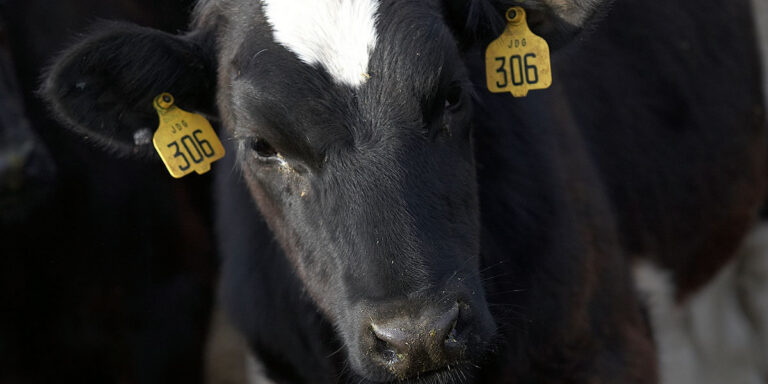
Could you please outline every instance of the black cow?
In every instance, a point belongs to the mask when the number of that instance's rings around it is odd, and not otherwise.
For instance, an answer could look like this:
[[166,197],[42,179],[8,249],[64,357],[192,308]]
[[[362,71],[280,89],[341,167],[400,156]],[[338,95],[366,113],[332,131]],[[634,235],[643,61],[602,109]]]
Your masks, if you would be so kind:
[[131,1],[115,2],[87,0],[43,1],[0,1],[0,18],[3,22],[0,60],[0,276],[0,383],[72,382],[201,382],[203,348],[211,299],[214,257],[207,200],[210,179],[200,178],[179,183],[170,180],[153,164],[120,159],[80,144],[82,139],[64,130],[47,115],[47,108],[35,94],[44,65],[66,42],[72,32],[82,30],[97,17],[128,19],[172,31],[185,26],[190,8],[190,1]]
[[182,107],[220,118],[230,155],[217,169],[218,232],[223,261],[221,289],[225,307],[272,379],[282,382],[362,381],[560,383],[652,383],[656,381],[653,340],[628,275],[630,256],[648,253],[677,272],[681,292],[697,287],[726,259],[755,213],[764,193],[765,131],[756,52],[747,1],[673,0],[658,4],[636,1],[524,1],[532,27],[559,49],[553,58],[555,86],[520,99],[485,91],[484,47],[502,31],[505,10],[516,1],[431,1],[377,0],[309,2],[209,0],[199,2],[190,33],[173,35],[127,24],[102,25],[59,57],[41,88],[56,115],[73,129],[122,154],[151,154],[151,146],[133,142],[137,130],[157,123],[151,100],[162,92],[172,92]]

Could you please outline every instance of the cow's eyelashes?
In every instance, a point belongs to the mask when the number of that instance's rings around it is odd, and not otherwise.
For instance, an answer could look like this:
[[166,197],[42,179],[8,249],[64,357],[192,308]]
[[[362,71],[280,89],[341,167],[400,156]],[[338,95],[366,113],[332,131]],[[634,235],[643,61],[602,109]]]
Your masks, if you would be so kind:
[[250,148],[258,157],[266,159],[272,158],[277,156],[278,154],[277,150],[268,142],[266,140],[259,138],[255,139],[250,139]]
[[441,122],[445,120],[445,112],[456,112],[461,108],[463,97],[463,92],[461,86],[458,84],[452,84],[452,85],[438,94],[436,98],[431,100],[425,99],[422,105],[422,110],[424,114],[425,129],[425,133],[427,133],[431,130],[430,125]]
[[457,84],[451,86],[446,94],[445,103],[445,108],[450,111],[454,111],[454,110],[458,109],[461,104],[463,97],[463,92],[461,86]]

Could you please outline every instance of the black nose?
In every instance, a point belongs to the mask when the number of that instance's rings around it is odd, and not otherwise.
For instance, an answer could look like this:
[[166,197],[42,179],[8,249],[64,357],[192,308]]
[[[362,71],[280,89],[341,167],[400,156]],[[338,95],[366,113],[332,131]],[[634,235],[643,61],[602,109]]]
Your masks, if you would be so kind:
[[416,316],[396,316],[392,318],[375,320],[371,325],[375,342],[374,352],[376,356],[374,360],[400,379],[410,377],[422,373],[443,368],[460,357],[465,347],[465,342],[461,336],[462,332],[459,328],[460,305],[456,304],[447,311],[443,311],[426,309]]

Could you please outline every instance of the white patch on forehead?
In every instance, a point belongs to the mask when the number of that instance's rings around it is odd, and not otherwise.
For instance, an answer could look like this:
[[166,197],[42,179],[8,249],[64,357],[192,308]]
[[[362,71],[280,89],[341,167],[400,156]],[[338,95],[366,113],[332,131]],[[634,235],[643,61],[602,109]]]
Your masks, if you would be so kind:
[[362,85],[368,78],[367,70],[370,54],[375,47],[377,39],[375,25],[376,13],[379,5],[378,0],[263,0],[265,14],[274,31],[275,40],[293,52],[304,62],[311,65],[321,64],[337,82],[355,87]]

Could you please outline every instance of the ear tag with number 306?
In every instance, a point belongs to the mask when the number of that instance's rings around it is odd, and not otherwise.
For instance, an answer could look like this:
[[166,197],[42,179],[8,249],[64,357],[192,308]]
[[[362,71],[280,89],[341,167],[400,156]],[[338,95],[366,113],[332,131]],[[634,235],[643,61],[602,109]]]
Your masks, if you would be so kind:
[[545,89],[551,85],[552,81],[549,46],[545,40],[531,32],[527,23],[525,11],[522,7],[512,7],[507,10],[506,16],[508,23],[502,34],[487,47],[485,58],[486,63],[487,87],[492,93],[510,92],[515,97],[525,97],[530,90]]
[[154,107],[159,116],[159,126],[153,137],[154,146],[173,178],[180,178],[194,171],[199,174],[203,174],[209,171],[212,163],[224,157],[225,153],[224,148],[210,123],[201,115],[187,112],[175,106],[173,96],[167,92],[155,97]]

